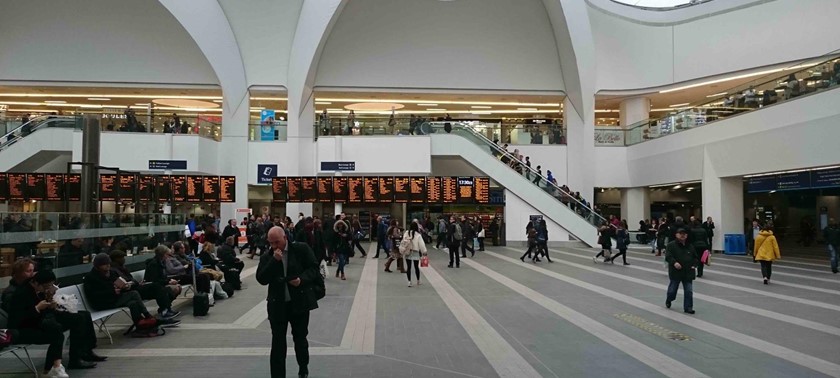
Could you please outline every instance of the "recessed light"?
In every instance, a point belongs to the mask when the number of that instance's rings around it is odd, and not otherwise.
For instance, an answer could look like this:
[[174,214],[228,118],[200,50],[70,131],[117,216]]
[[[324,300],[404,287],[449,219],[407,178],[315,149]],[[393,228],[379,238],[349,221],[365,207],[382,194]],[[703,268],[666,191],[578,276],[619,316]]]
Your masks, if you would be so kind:
[[47,103],[54,103],[59,104],[66,103],[66,101],[56,100],[50,100],[46,101],[43,102]]
[[110,98],[98,97],[89,97],[88,100],[95,101],[108,101],[112,100]]
[[223,100],[213,100],[214,103],[223,103]]
[[675,189],[680,189],[682,186],[678,184],[679,185],[675,185],[672,189],[677,190]]
[[431,107],[438,106],[438,104],[436,103],[419,103],[416,105],[421,106],[427,106]]
[[517,110],[522,111],[538,111],[538,109],[536,108],[517,108]]
[[708,98],[716,97],[721,96],[728,94],[726,93],[728,92],[720,92],[722,93],[718,93],[705,96]]
[[320,101],[316,101],[315,104],[318,105],[328,105],[332,104],[332,102]]
[[670,108],[680,107],[685,106],[690,104],[688,103],[679,103],[681,104],[677,104],[669,105]]
[[490,106],[482,106],[474,105],[476,106],[471,106],[471,108],[478,109],[492,109],[492,107]]
[[425,110],[429,111],[433,111],[442,112],[447,111],[447,109],[439,109],[433,108],[429,108]]

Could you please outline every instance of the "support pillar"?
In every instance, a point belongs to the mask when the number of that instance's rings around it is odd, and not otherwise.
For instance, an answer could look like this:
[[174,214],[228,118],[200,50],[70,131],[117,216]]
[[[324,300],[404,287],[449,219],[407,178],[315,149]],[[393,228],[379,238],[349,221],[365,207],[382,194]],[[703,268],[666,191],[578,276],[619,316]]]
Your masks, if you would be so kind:
[[623,100],[620,104],[619,113],[620,126],[625,129],[632,124],[648,119],[651,105],[649,99],[645,97],[634,97]]
[[628,226],[634,229],[639,220],[650,219],[650,192],[648,188],[641,187],[643,188],[629,188],[621,189],[621,217],[628,222]]
[[[564,101],[564,125],[566,129],[567,141],[567,170],[566,183],[573,192],[580,192],[582,197],[588,202],[594,203],[594,173],[596,168],[595,164],[594,129],[594,101],[585,101],[587,109],[577,109],[567,97]],[[544,165],[544,170],[552,168],[548,165]],[[563,184],[558,177],[558,184]]]
[[98,212],[98,196],[93,195],[98,192],[98,170],[96,167],[100,162],[100,138],[101,130],[99,117],[91,115],[85,115],[84,119],[82,153],[82,162],[85,163],[82,167],[81,174],[81,212],[96,213]]
[[724,246],[724,234],[744,234],[744,215],[743,182],[742,177],[730,177],[722,178],[717,176],[707,149],[704,154],[702,189],[702,220],[705,221],[707,217],[712,217],[715,222],[714,236],[712,246],[713,250],[722,251]]
[[[249,94],[247,90],[243,93],[224,93],[224,100],[222,118],[222,137],[218,157],[218,164],[220,175],[236,176],[236,200],[232,203],[221,203],[219,216],[224,224],[228,219],[236,219],[236,208],[248,208],[248,173],[257,167],[249,167],[247,158],[248,152],[248,125],[250,118],[249,108],[250,104]],[[230,158],[234,156],[242,156],[246,158]]]

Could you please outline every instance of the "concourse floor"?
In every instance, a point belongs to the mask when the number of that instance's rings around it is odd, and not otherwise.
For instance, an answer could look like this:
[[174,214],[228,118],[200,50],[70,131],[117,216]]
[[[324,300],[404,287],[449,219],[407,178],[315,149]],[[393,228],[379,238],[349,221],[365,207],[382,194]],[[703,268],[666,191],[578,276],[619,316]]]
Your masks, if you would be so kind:
[[[461,261],[461,268],[448,268],[448,254],[430,247],[431,267],[421,269],[421,285],[408,288],[405,274],[383,272],[384,259],[352,258],[345,282],[329,276],[326,296],[310,316],[310,377],[803,377],[840,376],[840,275],[831,274],[823,261],[793,258],[774,263],[771,283],[764,286],[758,265],[745,257],[716,255],[702,277],[694,282],[694,316],[683,313],[682,288],[671,309],[664,308],[667,272],[662,259],[640,249],[628,253],[629,266],[592,261],[597,250],[582,248],[551,248],[552,263],[520,262],[520,248],[493,247]],[[136,339],[120,336],[129,319],[116,317],[109,322],[115,336],[113,345],[100,338],[97,353],[111,357],[93,370],[69,371],[70,377],[269,377],[270,330],[265,313],[265,289],[254,280],[256,260],[243,259],[248,264],[242,275],[245,288],[230,299],[217,301],[207,317],[193,318],[189,299],[179,299],[176,306],[183,311],[181,326],[158,338]],[[8,354],[0,357],[0,377],[28,377],[25,367]],[[297,365],[291,349],[286,365],[290,377],[295,376]],[[43,365],[44,347],[31,348],[37,367]]]

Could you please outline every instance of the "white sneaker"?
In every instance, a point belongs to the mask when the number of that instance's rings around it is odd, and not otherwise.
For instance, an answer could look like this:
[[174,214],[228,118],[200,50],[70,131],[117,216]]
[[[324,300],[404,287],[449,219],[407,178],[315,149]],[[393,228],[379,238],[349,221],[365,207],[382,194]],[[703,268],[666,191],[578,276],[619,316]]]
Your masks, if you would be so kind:
[[417,280],[417,286],[420,286],[421,284],[420,280]]
[[408,287],[412,287],[412,283],[409,279],[408,283]]
[[58,367],[54,367],[47,373],[46,377],[57,378],[69,378],[69,375],[66,373],[65,368],[62,364]]

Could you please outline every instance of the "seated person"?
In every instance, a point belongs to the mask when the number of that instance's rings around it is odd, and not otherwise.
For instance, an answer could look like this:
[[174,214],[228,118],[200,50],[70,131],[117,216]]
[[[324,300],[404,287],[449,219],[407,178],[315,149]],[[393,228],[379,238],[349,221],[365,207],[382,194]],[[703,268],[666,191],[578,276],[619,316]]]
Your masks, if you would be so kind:
[[[119,276],[111,272],[111,259],[107,254],[101,253],[94,258],[93,267],[84,277],[83,289],[91,307],[98,311],[123,307],[129,307],[132,320],[136,325],[141,319],[152,318],[144,304],[142,298],[138,292],[127,289],[125,282],[119,280]],[[170,326],[180,324],[178,319],[161,319],[159,324]]]
[[[143,300],[155,299],[158,306],[158,317],[164,319],[169,319],[177,316],[181,313],[172,310],[171,307],[172,300],[180,293],[180,286],[177,285],[177,281],[166,281],[165,285],[160,282],[144,280],[143,282],[137,282],[133,277],[131,273],[125,266],[125,261],[126,253],[122,251],[116,250],[109,254],[112,264],[112,273],[123,279],[127,283],[124,287],[124,291],[137,291]],[[147,278],[149,275],[149,268],[147,263],[146,274]],[[148,261],[156,260],[153,258]]]
[[185,254],[186,247],[182,241],[173,243],[171,252],[167,256],[165,263],[166,274],[168,278],[174,279],[183,285],[194,284],[195,289],[200,292],[209,292],[210,288],[210,278],[207,274],[201,273],[195,268],[195,280],[198,281],[194,283],[192,273],[188,269],[194,268],[191,262],[192,257]]
[[83,257],[86,253],[83,249],[84,239],[80,238],[76,238],[64,243],[64,244],[60,249],[56,261],[56,268],[78,265],[83,264]]
[[43,270],[36,273],[16,288],[10,299],[9,306],[9,327],[12,331],[12,342],[19,344],[49,344],[44,369],[48,377],[68,377],[62,364],[62,355],[65,331],[70,330],[70,361],[68,369],[88,369],[96,366],[95,361],[105,361],[104,357],[97,356],[92,350],[96,342],[92,324],[88,322],[80,321],[82,315],[58,311],[53,298],[56,288],[55,284],[56,280],[55,274],[48,270]]
[[202,251],[200,253],[198,257],[203,267],[216,270],[220,262],[215,253],[216,249],[214,243],[210,242],[205,242],[202,247]]
[[225,243],[218,249],[218,256],[221,261],[221,267],[223,271],[233,268],[241,272],[244,267],[244,263],[236,257],[235,249],[235,240],[236,240],[234,236],[230,236],[225,239]]

